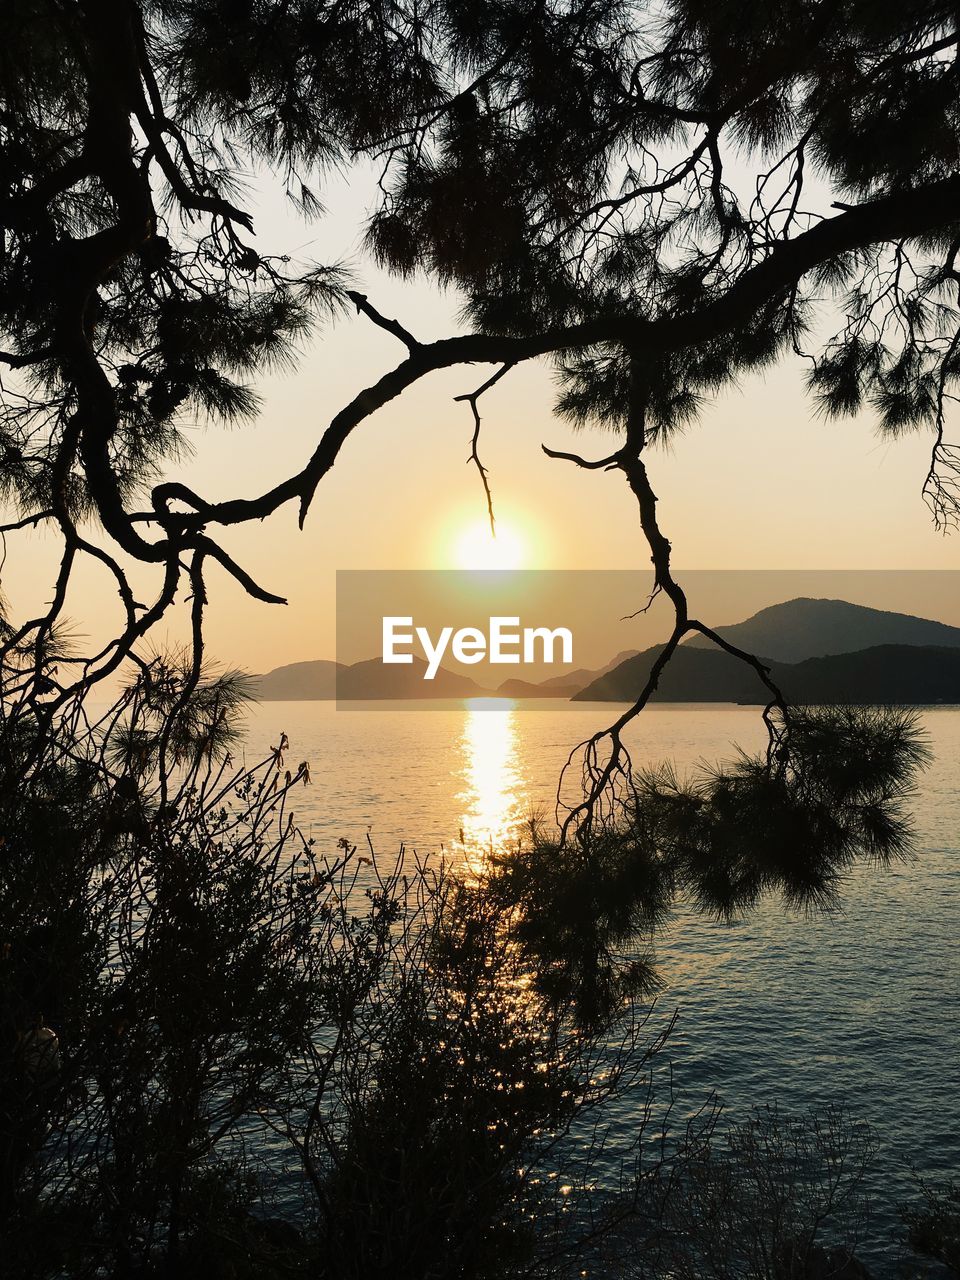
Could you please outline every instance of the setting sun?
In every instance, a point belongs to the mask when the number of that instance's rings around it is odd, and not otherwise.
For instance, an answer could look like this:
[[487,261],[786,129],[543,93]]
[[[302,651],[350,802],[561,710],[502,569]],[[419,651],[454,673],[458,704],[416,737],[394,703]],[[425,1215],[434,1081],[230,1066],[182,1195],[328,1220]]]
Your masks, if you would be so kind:
[[524,566],[526,548],[523,541],[516,531],[508,525],[498,522],[495,537],[486,521],[478,520],[462,531],[455,541],[454,556],[456,567],[466,570],[515,570]]

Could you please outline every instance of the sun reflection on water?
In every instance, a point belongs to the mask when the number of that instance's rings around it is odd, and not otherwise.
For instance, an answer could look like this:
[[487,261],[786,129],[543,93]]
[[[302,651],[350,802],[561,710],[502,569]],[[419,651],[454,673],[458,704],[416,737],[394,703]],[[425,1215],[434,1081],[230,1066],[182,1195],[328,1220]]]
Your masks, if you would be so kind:
[[465,703],[466,717],[460,741],[464,787],[458,798],[463,805],[461,824],[461,839],[465,858],[478,871],[492,850],[500,850],[515,843],[523,820],[524,791],[519,766],[515,702],[511,699],[470,699]]

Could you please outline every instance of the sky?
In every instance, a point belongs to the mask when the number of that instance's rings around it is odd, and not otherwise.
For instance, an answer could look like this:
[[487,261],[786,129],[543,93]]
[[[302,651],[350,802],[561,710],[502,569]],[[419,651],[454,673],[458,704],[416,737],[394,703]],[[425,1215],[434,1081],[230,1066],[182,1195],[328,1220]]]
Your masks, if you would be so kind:
[[[832,423],[819,419],[803,389],[801,368],[790,360],[723,393],[668,450],[650,453],[648,468],[677,571],[708,569],[960,569],[960,538],[938,534],[920,496],[932,442],[926,434],[880,441],[868,415]],[[318,490],[302,533],[292,504],[262,524],[224,532],[222,543],[263,586],[288,598],[286,607],[259,604],[214,567],[209,575],[208,651],[225,665],[260,672],[291,662],[335,656],[335,570],[465,568],[464,544],[483,542],[484,497],[475,469],[468,464],[472,417],[453,397],[476,389],[494,368],[466,365],[431,375],[359,426]],[[637,569],[649,564],[632,497],[617,473],[588,472],[544,456],[540,444],[599,457],[611,451],[614,439],[604,432],[576,432],[553,414],[553,373],[545,361],[517,367],[482,398],[481,452],[489,471],[498,521],[520,567],[530,569]],[[301,468],[336,411],[403,358],[403,346],[361,316],[350,316],[322,332],[301,352],[296,370],[272,374],[259,385],[264,407],[258,421],[232,429],[196,424],[188,431],[195,454],[168,471],[211,499],[257,494]],[[305,226],[261,177],[251,187],[258,248],[326,263],[346,259],[373,304],[425,341],[458,332],[459,298],[426,282],[390,279],[363,254],[359,240],[372,193],[369,173],[357,171],[326,186],[327,216]],[[9,535],[2,585],[17,617],[51,597],[56,541],[41,531]],[[115,590],[102,568],[89,565],[78,577],[67,608],[79,636],[97,637],[118,617]],[[183,606],[155,636],[158,645],[183,639]],[[134,573],[135,585],[150,594],[153,570]]]

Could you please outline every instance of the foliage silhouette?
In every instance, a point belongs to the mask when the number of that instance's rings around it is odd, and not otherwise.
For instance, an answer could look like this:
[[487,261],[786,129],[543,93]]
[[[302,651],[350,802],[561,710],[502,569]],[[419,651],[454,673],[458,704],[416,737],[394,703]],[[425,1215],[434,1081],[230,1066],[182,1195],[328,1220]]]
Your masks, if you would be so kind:
[[[580,1187],[597,1176],[590,1146],[607,1147],[608,1101],[637,1094],[642,1115],[652,1060],[667,1030],[647,1028],[647,1010],[626,1004],[591,1035],[577,1027],[570,1009],[538,998],[512,934],[509,911],[480,883],[467,884],[408,855],[386,865],[342,842],[325,857],[298,833],[291,809],[310,771],[287,766],[285,738],[262,764],[237,772],[224,755],[222,724],[208,724],[210,748],[181,757],[165,786],[129,752],[130,728],[151,717],[154,689],[140,682],[92,729],[53,735],[41,724],[41,755],[19,716],[0,731],[0,827],[4,853],[0,899],[0,1246],[12,1276],[117,1275],[500,1276],[522,1266],[544,1274],[576,1254],[586,1227],[565,1212],[561,1186]],[[196,725],[211,699],[201,686],[185,716]],[[37,1059],[37,1028],[54,1037],[56,1057]],[[134,780],[138,804],[132,808],[123,780]],[[626,1159],[639,1139],[622,1139]]]
[[559,844],[547,829],[535,828],[529,848],[499,858],[492,879],[495,891],[521,910],[517,933],[546,993],[574,1002],[587,1026],[610,1017],[626,995],[651,995],[659,983],[654,958],[655,936],[679,900],[707,915],[728,920],[748,914],[764,896],[777,896],[791,909],[824,909],[838,904],[843,877],[857,861],[883,865],[909,856],[911,824],[907,810],[914,773],[928,754],[916,715],[892,709],[793,709],[789,755],[772,771],[766,759],[744,755],[727,766],[702,767],[683,781],[668,764],[630,775],[606,821],[595,821],[577,840]]
[[920,1183],[921,1195],[912,1203],[901,1206],[901,1215],[908,1229],[909,1244],[917,1253],[943,1264],[951,1275],[960,1275],[960,1186],[954,1181],[941,1186]]

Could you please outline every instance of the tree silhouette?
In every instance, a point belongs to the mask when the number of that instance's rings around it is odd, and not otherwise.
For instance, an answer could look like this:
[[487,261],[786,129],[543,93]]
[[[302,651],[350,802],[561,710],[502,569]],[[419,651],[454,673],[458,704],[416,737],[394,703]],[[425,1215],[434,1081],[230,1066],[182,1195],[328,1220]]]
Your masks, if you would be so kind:
[[[654,593],[665,592],[674,606],[675,628],[636,705],[584,746],[585,803],[567,816],[563,832],[589,830],[603,798],[631,771],[620,733],[642,708],[680,640],[696,630],[753,665],[768,687],[769,773],[790,774],[790,712],[762,664],[689,615],[646,466],[649,450],[697,412],[706,393],[792,349],[807,355],[813,402],[826,414],[872,405],[885,432],[925,426],[934,438],[924,493],[939,525],[957,522],[959,459],[944,430],[960,364],[956,255],[960,249],[956,11],[947,5],[912,3],[630,3],[623,1],[319,4],[313,0],[147,3],[134,0],[13,0],[1,66],[4,388],[0,477],[19,511],[8,532],[46,521],[58,528],[63,552],[49,610],[7,629],[3,643],[6,689],[50,718],[128,658],[147,666],[138,647],[183,589],[192,597],[193,641],[181,702],[200,681],[207,569],[216,564],[259,600],[280,603],[225,551],[218,534],[297,502],[301,521],[347,437],[383,405],[437,368],[486,362],[498,370],[465,396],[473,421],[472,454],[490,498],[479,450],[481,394],[517,363],[548,355],[562,372],[561,414],[620,427],[620,446],[601,460],[546,449],[549,455],[621,475],[635,497],[654,569]],[[352,305],[406,348],[405,357],[336,413],[302,468],[258,495],[211,499],[159,474],[172,460],[186,409],[233,420],[256,413],[255,377],[285,359],[317,320]],[[273,174],[308,214],[319,207],[310,183],[323,166],[362,157],[380,161],[382,199],[369,224],[369,247],[400,274],[423,268],[461,290],[472,330],[429,343],[381,312],[331,264],[297,267],[258,243],[238,189],[245,167]],[[70,577],[79,559],[94,556],[114,575],[124,614],[116,635],[99,654],[67,655],[59,628]],[[130,561],[156,567],[153,601],[136,601],[126,578]],[[108,535],[106,547],[87,534],[94,518]]]

